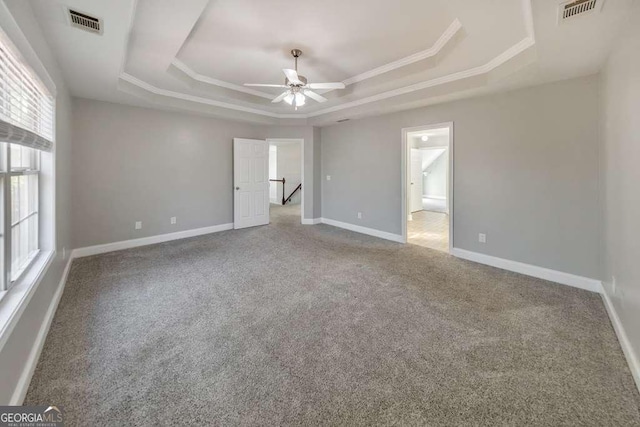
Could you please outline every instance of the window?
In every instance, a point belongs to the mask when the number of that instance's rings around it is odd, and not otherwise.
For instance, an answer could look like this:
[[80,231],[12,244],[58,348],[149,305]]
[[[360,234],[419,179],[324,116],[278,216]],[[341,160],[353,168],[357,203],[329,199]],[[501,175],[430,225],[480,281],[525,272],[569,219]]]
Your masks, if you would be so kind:
[[20,146],[15,144],[4,144],[9,146],[8,150],[10,167],[10,203],[11,251],[10,280],[15,281],[35,257],[39,251],[38,238],[38,177],[40,152],[34,149]]
[[53,138],[54,99],[32,69],[28,67],[7,36],[0,29],[0,229],[0,294],[9,289],[28,269],[39,253],[40,245],[39,209],[40,203],[40,169],[41,151],[52,151]]

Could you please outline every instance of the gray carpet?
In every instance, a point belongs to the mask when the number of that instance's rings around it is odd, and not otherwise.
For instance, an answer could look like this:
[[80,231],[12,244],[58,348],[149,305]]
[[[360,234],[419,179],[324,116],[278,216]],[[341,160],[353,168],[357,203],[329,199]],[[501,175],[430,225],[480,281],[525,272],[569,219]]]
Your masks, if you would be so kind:
[[323,225],[301,227],[297,207],[275,209],[272,225],[193,238],[76,260],[24,404],[54,404],[65,408],[69,425],[307,425],[316,424],[339,425],[640,425],[640,399],[599,295],[456,259],[438,251],[410,245],[405,246]]

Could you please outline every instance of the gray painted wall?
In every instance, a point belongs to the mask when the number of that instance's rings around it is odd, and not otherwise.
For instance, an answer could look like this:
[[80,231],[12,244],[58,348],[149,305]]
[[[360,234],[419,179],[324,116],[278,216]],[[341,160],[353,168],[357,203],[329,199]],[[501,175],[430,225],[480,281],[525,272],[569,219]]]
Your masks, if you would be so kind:
[[[62,258],[62,248],[71,248],[70,217],[71,178],[70,174],[71,166],[71,99],[55,60],[35,20],[29,2],[21,0],[7,0],[6,4],[28,41],[54,81],[57,87],[56,112],[55,170],[56,178],[55,200],[57,245],[57,254],[22,314],[8,339],[0,350],[0,404],[8,404],[23,371],[47,311],[60,282],[67,261]],[[0,22],[10,18],[2,15]]]
[[[74,99],[73,137],[75,141],[73,155],[73,245],[77,248],[233,222],[232,146],[234,137],[262,139],[269,138],[305,138],[305,179],[308,184],[305,193],[305,218],[314,218],[314,131],[312,127],[275,127],[222,120],[174,112],[134,107],[86,99]],[[143,221],[142,230],[134,230],[135,221]],[[177,216],[177,225],[171,225],[169,218]]]
[[[602,191],[604,225],[603,230],[603,278],[605,291],[611,300],[627,334],[636,357],[640,356],[640,249],[640,166],[640,25],[640,3],[635,2],[629,17],[630,25],[616,45],[602,74],[602,151]],[[615,275],[616,289],[615,294],[611,281]]]
[[[599,278],[598,125],[598,78],[591,76],[505,93],[342,123],[321,129],[322,153],[322,216],[328,218],[401,235],[401,129],[454,121],[454,205],[455,247],[593,278]],[[478,243],[479,232],[487,233],[487,244]],[[357,220],[357,212],[363,212],[363,220]]]
[[[134,107],[83,99],[75,99],[73,113],[73,138],[75,142],[73,154],[73,235],[74,247],[82,247],[228,223],[233,222],[233,209],[232,142],[234,137],[259,139],[263,137],[263,127],[250,124],[212,119],[193,115]],[[134,230],[134,221],[143,221],[142,230]],[[177,216],[177,225],[170,225],[171,216]]]

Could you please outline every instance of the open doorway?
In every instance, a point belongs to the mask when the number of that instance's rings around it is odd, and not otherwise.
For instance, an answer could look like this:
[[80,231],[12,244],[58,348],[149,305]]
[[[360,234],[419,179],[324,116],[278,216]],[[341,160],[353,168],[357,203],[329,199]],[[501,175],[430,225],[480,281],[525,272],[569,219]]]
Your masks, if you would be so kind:
[[453,123],[446,123],[413,128],[403,129],[403,231],[406,242],[449,253],[453,245],[452,203],[453,149]]
[[304,210],[303,186],[304,174],[304,139],[267,139],[269,146],[269,192],[271,221],[278,221],[290,219],[296,217],[301,223]]

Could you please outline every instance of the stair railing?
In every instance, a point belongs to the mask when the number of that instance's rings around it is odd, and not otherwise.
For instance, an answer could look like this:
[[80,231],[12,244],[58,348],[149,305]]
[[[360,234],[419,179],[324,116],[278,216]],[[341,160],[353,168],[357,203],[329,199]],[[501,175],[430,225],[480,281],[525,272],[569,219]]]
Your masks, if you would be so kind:
[[269,181],[274,182],[281,182],[283,186],[282,195],[282,205],[284,205],[288,202],[290,202],[293,196],[297,191],[302,189],[302,184],[299,184],[291,193],[288,197],[285,197],[285,187],[286,181],[284,177],[281,179],[269,179]]

